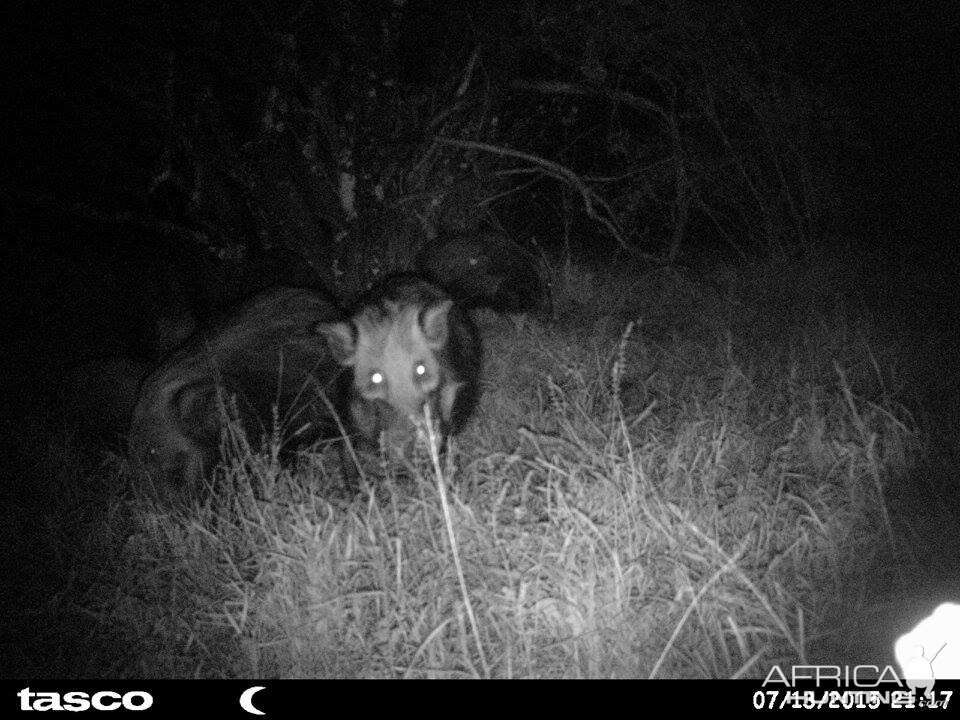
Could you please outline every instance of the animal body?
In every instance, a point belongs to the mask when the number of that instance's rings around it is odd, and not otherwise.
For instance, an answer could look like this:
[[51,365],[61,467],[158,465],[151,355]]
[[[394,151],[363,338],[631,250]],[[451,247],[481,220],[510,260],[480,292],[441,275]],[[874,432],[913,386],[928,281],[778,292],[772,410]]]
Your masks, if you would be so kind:
[[337,393],[337,403],[355,434],[370,443],[381,441],[389,449],[402,449],[414,438],[416,428],[423,427],[424,406],[429,405],[431,417],[437,421],[441,441],[461,430],[475,408],[478,398],[481,352],[480,337],[470,317],[442,288],[415,275],[397,274],[386,278],[359,299],[345,321],[318,323],[317,330],[325,339],[335,360],[349,371],[340,378]]
[[272,432],[275,407],[284,447],[291,449],[346,434],[363,445],[405,452],[421,427],[426,403],[443,439],[460,431],[476,406],[481,359],[480,337],[468,315],[439,287],[410,274],[389,277],[362,297],[345,316],[325,294],[303,289],[277,288],[255,296],[219,324],[196,335],[144,380],[129,432],[129,450],[134,462],[167,483],[195,485],[217,461],[226,411],[235,400],[237,413],[252,445],[259,448],[259,438]]
[[199,332],[144,379],[134,410],[128,438],[129,452],[134,463],[162,482],[190,487],[216,464],[224,422],[234,408],[253,447],[259,449],[262,436],[273,432],[275,410],[283,449],[305,446],[319,439],[338,436],[336,419],[323,395],[341,370],[328,349],[325,340],[310,329],[316,322],[333,320],[341,315],[334,302],[322,292],[288,287],[270,289],[253,297],[220,322]]

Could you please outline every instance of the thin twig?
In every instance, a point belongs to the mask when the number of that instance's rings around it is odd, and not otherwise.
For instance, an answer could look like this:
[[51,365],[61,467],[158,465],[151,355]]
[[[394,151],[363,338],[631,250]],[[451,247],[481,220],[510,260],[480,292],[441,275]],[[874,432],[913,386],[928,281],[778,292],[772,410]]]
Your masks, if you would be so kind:
[[[656,257],[638,250],[629,244],[613,220],[614,214],[606,202],[589,187],[583,181],[578,175],[568,168],[560,164],[532,154],[486,143],[440,137],[434,140],[439,144],[469,150],[476,150],[501,156],[520,159],[539,167],[545,174],[565,182],[577,190],[583,200],[585,211],[589,217],[604,226],[613,238],[630,254],[654,262],[659,261]],[[598,212],[597,208],[603,209],[603,214]]]
[[429,403],[425,403],[424,408],[424,416],[430,457],[435,475],[449,543],[454,562],[462,597],[470,622],[472,632],[485,677],[490,678],[490,669],[485,656],[477,622],[468,591],[463,571],[446,493],[444,478],[439,457],[439,440],[435,431]]

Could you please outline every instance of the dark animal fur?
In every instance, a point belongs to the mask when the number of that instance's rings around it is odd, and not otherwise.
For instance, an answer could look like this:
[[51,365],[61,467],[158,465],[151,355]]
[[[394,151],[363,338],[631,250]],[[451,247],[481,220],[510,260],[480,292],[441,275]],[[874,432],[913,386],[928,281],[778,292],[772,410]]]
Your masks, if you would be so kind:
[[420,424],[424,404],[429,404],[432,417],[437,420],[442,441],[461,430],[477,404],[481,360],[481,342],[476,329],[467,313],[441,288],[414,275],[400,274],[388,277],[358,300],[348,320],[332,323],[319,323],[316,330],[327,339],[333,356],[350,371],[341,377],[337,391],[337,402],[355,434],[373,444],[383,437],[387,448],[397,449],[412,439],[414,427]]
[[[388,449],[404,449],[413,438],[427,402],[443,440],[461,430],[477,404],[481,358],[480,338],[467,313],[440,288],[411,274],[391,276],[362,297],[347,319],[341,319],[334,304],[321,293],[284,287],[259,294],[219,324],[195,336],[144,380],[128,434],[131,458],[159,479],[193,486],[216,461],[225,414],[233,399],[252,445],[257,448],[262,434],[271,432],[273,407],[278,408],[283,440],[288,447],[300,447],[324,438],[339,437],[343,431],[375,448],[382,440]],[[381,373],[384,383],[373,393],[369,384],[373,372]]]
[[305,289],[278,288],[258,294],[214,327],[200,331],[143,381],[129,432],[129,447],[132,459],[161,480],[193,485],[216,463],[225,413],[235,400],[236,410],[253,447],[258,448],[263,435],[273,432],[273,412],[276,407],[284,447],[300,447],[322,438],[338,436],[337,425],[321,395],[342,370],[331,355],[323,339],[310,330],[317,321],[329,321],[339,316],[336,306],[326,295]]
[[489,307],[502,312],[517,312],[548,309],[549,303],[549,286],[535,257],[505,236],[494,233],[438,238],[428,243],[417,255],[415,264],[419,271],[442,287],[466,307]]

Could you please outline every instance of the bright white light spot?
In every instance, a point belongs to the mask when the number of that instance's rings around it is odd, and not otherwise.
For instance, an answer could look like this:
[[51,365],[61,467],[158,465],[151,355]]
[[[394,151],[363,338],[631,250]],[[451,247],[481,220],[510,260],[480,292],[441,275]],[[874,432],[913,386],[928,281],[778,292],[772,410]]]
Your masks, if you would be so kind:
[[911,630],[896,641],[894,651],[902,672],[901,678],[912,688],[920,687],[929,692],[935,680],[960,679],[960,603],[943,603]]
[[419,376],[423,376],[426,372],[426,368],[424,364],[418,364],[415,369],[415,373]]
[[374,372],[370,378],[371,382],[375,385],[378,385],[382,383],[384,378],[382,374],[378,372]]

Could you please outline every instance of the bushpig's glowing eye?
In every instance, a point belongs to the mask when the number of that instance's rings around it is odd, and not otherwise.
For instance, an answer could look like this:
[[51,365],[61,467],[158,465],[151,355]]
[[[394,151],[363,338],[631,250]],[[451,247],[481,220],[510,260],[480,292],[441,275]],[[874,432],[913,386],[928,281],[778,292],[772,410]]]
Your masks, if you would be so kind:
[[384,379],[383,375],[379,372],[375,372],[370,375],[370,380],[373,385],[380,385]]
[[427,370],[426,366],[422,363],[418,363],[415,367],[415,373],[418,377],[422,377],[426,375]]

